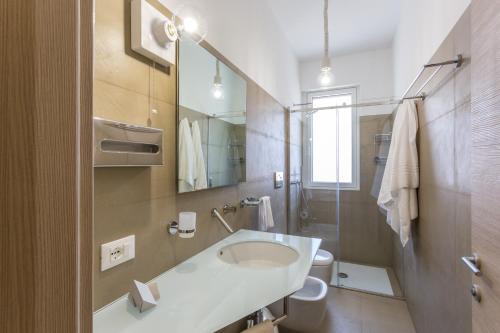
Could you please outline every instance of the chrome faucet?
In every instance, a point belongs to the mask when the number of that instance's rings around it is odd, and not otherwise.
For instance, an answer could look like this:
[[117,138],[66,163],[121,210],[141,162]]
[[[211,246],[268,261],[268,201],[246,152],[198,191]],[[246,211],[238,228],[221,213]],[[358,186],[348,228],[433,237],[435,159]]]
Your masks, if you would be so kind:
[[225,204],[223,207],[223,213],[224,215],[230,212],[236,213],[235,212],[237,211],[237,207],[230,204]]
[[217,218],[229,233],[234,233],[233,229],[229,226],[229,225],[224,219],[217,209],[218,208],[213,208],[211,211],[211,216]]

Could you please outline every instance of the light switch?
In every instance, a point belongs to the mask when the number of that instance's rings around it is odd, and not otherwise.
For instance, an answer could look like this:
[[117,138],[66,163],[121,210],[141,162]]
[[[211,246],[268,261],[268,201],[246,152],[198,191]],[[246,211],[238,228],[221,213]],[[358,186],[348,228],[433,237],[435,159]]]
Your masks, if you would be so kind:
[[130,260],[135,257],[135,235],[130,235],[130,236],[107,243],[101,245],[101,271],[103,271],[113,267]]
[[282,188],[284,184],[284,173],[282,172],[275,172],[274,175],[274,185],[275,189]]

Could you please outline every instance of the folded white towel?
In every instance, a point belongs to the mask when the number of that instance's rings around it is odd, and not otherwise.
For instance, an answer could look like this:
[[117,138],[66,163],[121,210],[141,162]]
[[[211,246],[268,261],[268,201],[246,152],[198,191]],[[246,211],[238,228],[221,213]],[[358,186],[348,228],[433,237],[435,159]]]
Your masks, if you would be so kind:
[[419,186],[419,173],[418,156],[416,144],[416,136],[418,128],[418,119],[416,107],[414,102],[406,101],[398,108],[394,124],[392,138],[379,196],[377,202],[379,206],[387,211],[387,221],[395,232],[399,234],[401,242],[403,246],[408,242],[410,231],[410,224],[412,220],[418,217],[418,206],[416,190]]
[[192,135],[194,150],[194,157],[195,163],[194,167],[195,183],[195,189],[198,190],[207,188],[207,177],[204,156],[202,147],[201,132],[197,121],[192,122]]
[[179,127],[179,136],[178,159],[179,157],[178,166],[178,172],[179,192],[193,191],[195,182],[195,158],[193,142],[191,131],[189,126],[189,122],[187,118],[183,118],[180,122]]
[[266,231],[270,228],[274,227],[274,222],[272,214],[270,198],[269,196],[265,196],[260,198],[259,203],[259,230],[262,231]]

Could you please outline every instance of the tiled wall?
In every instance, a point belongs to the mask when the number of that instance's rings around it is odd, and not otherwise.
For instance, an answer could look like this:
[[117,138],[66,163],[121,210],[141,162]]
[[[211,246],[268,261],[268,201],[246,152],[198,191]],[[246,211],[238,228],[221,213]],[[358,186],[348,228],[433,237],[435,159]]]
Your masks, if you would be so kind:
[[[270,195],[277,231],[286,232],[286,188],[275,190],[273,186],[273,171],[285,171],[287,151],[285,133],[287,120],[284,108],[252,81],[248,81],[247,102],[247,182],[235,186],[183,194],[176,194],[176,144],[175,131],[176,117],[175,98],[176,94],[175,67],[171,68],[171,74],[153,68],[148,61],[129,50],[129,0],[95,0],[95,51],[94,110],[95,116],[141,125],[148,125],[164,129],[165,167],[96,168],[94,184],[94,308],[97,309],[126,293],[132,279],[147,281],[184,260],[227,236],[226,230],[210,216],[210,209],[227,203],[236,204],[243,197]],[[100,272],[100,244],[131,234],[136,234],[136,259],[104,272]],[[197,233],[193,239],[186,240],[167,235],[166,224],[175,219],[180,211],[195,211],[198,215]],[[235,229],[257,227],[257,208],[238,209],[237,213],[227,216],[228,221]],[[149,115],[149,104],[158,111]],[[155,88],[150,97],[150,86]],[[152,1],[157,7],[159,2]]]
[[471,220],[470,211],[470,165],[471,161],[470,102],[470,15],[467,11],[434,56],[433,61],[439,61],[451,59],[461,52],[467,59],[465,65],[455,73],[445,74],[434,81],[440,82],[433,90],[419,109],[419,156],[420,160],[419,219],[413,224],[411,238],[403,253],[395,253],[399,256],[404,255],[404,266],[397,269],[400,279],[404,279],[405,291],[410,311],[418,333],[438,333],[445,332],[464,333],[471,332],[471,297],[469,291],[471,284],[471,274],[460,261],[460,256],[469,255],[471,250],[470,237]]

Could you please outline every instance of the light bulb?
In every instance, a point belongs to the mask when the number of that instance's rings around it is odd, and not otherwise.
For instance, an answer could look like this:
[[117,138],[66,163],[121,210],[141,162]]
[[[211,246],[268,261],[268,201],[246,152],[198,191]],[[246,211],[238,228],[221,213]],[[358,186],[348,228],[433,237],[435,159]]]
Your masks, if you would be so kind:
[[224,92],[222,84],[214,84],[212,88],[212,94],[213,98],[218,100],[223,99],[224,95]]
[[328,68],[322,68],[319,76],[318,79],[321,86],[328,86],[332,84],[333,84],[334,79],[333,74],[330,67],[326,67]]
[[197,43],[200,43],[204,39],[207,34],[207,23],[202,10],[198,7],[201,2],[196,4],[192,1],[188,1],[179,6],[174,12],[172,17],[172,21],[177,29],[179,36],[181,40],[187,38],[192,40]]
[[185,31],[189,33],[196,33],[198,30],[199,25],[197,20],[193,17],[188,17],[183,20],[183,26]]

